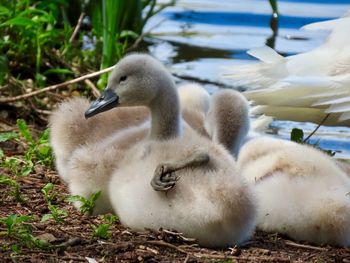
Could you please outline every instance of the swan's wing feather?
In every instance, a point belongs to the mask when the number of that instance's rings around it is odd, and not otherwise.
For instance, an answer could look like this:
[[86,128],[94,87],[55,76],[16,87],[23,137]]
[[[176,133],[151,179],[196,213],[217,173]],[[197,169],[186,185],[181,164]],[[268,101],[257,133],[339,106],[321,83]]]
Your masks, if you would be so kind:
[[[269,47],[263,47],[250,50],[248,53],[261,61],[257,64],[240,67],[234,70],[231,76],[234,81],[250,88],[245,94],[247,98],[253,101],[253,105],[260,105],[259,110],[260,114],[266,114],[281,119],[287,119],[299,121],[307,121],[320,122],[328,112],[333,116],[327,120],[327,124],[334,125],[340,120],[347,120],[350,113],[350,98],[349,94],[350,76],[350,35],[348,31],[350,27],[350,16],[342,18],[310,24],[304,27],[305,30],[331,30],[330,34],[324,44],[314,50],[285,58]],[[342,124],[350,125],[350,121]]]
[[319,102],[313,104],[313,106],[318,106],[325,105],[336,104],[349,103],[350,105],[350,97],[348,97],[340,96],[340,97],[333,99],[329,99],[329,98],[322,100],[324,101],[320,100]]
[[301,87],[297,88],[293,87],[284,87],[286,88],[256,90],[245,92],[244,94],[246,98],[252,100],[255,105],[260,105],[258,104],[265,105],[282,106],[297,107],[308,107],[319,100],[319,98],[315,98],[311,95],[318,92],[318,87]]
[[251,125],[251,129],[255,132],[262,132],[266,130],[272,122],[273,120],[274,119],[270,116],[262,115],[252,121]]
[[[327,113],[324,112],[324,109],[312,108],[307,108],[287,107],[264,105],[260,105],[252,108],[251,114],[256,115],[266,114],[268,116],[272,116],[276,119],[281,120],[288,120],[300,122],[307,122],[320,123],[325,117]],[[340,119],[342,113],[332,113],[323,124],[327,125],[336,126],[343,125],[350,126],[350,120],[346,118]]]
[[340,117],[339,116],[339,121],[345,121],[350,120],[350,111],[349,111],[342,113]]
[[348,102],[344,102],[342,103],[332,104],[332,105],[324,111],[327,113],[340,113],[350,111],[350,103]]
[[284,79],[283,78],[283,82],[288,83],[295,86],[296,87],[328,87],[334,85],[334,81],[327,77],[321,76],[289,76]]
[[284,62],[285,58],[279,54],[273,49],[267,46],[262,46],[264,47],[255,48],[247,51],[248,54],[256,58],[265,63],[280,63]]

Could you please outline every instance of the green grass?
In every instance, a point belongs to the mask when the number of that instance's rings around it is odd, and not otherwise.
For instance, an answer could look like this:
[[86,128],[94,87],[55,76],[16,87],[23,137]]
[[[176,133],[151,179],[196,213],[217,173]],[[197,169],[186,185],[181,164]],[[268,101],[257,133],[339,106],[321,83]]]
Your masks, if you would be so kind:
[[[169,2],[171,3],[159,5],[157,9],[157,0],[131,0],[127,1],[121,0],[102,0],[102,7],[94,9],[97,14],[95,14],[96,19],[94,19],[96,25],[95,28],[99,30],[99,34],[103,36],[103,42],[102,59],[100,68],[103,69],[113,65],[123,56],[129,43],[137,38],[142,32],[143,28],[149,19],[154,15],[158,13],[169,5],[173,5],[175,1]],[[104,74],[99,81],[99,87],[104,89],[107,82],[107,74]],[[98,14],[99,10],[101,10],[101,14]],[[98,25],[102,24],[102,28]]]
[[[31,81],[35,84],[28,89],[35,89],[71,79],[92,70],[102,69],[113,65],[123,56],[127,50],[141,34],[144,26],[149,18],[175,2],[171,0],[170,4],[157,4],[157,0],[92,0],[88,1],[78,0],[44,0],[40,1],[30,0],[21,0],[15,1],[11,0],[2,2],[0,10],[0,84],[8,87],[2,91],[2,95],[11,97],[23,94],[28,90],[27,81]],[[79,16],[84,12],[89,19],[91,27],[82,26],[74,40],[70,40]],[[93,40],[93,48],[89,50],[83,50],[83,37],[88,37]],[[99,88],[104,88],[108,75],[104,74],[98,83]],[[31,102],[38,108],[47,106],[39,98]],[[79,89],[84,92],[88,91],[84,85],[78,84]]]
[[[9,61],[23,61],[26,65],[21,66],[21,70],[25,72],[33,65],[30,75],[35,79],[38,86],[44,86],[47,78],[42,74],[43,62],[44,58],[48,57],[51,52],[51,49],[59,43],[66,43],[65,38],[70,35],[71,28],[61,27],[59,22],[62,18],[60,8],[68,3],[66,1],[41,1],[39,2],[27,0],[22,0],[18,1],[5,1],[0,8],[0,37],[5,40],[0,42],[0,54],[5,54],[0,61],[1,67],[7,70],[7,73],[11,74],[13,69],[8,66]],[[3,73],[0,79],[3,83],[5,78]]]

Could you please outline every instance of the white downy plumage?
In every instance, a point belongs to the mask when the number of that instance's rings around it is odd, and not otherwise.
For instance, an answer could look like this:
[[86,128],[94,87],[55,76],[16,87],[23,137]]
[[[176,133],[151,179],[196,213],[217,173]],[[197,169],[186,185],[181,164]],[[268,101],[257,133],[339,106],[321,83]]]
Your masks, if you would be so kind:
[[244,177],[254,186],[258,201],[258,216],[257,227],[262,230],[270,232],[277,232],[285,234],[296,240],[308,241],[317,244],[327,244],[345,246],[350,246],[350,178],[339,167],[336,162],[324,153],[310,146],[301,145],[293,142],[266,137],[261,137],[250,141],[242,147],[238,160],[238,163]]
[[[148,56],[134,54],[126,57],[118,63],[109,80],[109,87],[104,95],[88,111],[88,116],[100,112],[100,105],[113,93],[120,106],[130,106],[143,105],[150,108],[152,117],[150,121],[124,128],[99,141],[94,139],[90,145],[89,138],[82,138],[82,143],[78,143],[79,147],[62,158],[68,164],[62,170],[65,174],[64,178],[68,183],[72,194],[79,194],[87,197],[94,192],[101,190],[103,194],[96,204],[94,214],[108,212],[112,206],[122,223],[134,229],[152,228],[157,229],[161,227],[175,229],[188,236],[197,238],[203,246],[222,247],[240,243],[250,237],[255,225],[255,200],[250,188],[241,177],[234,160],[223,147],[202,136],[181,119],[177,92],[171,77],[160,63]],[[187,168],[175,172],[181,178],[167,193],[155,191],[150,185],[156,169],[160,165],[191,159],[197,152],[209,154],[209,163]],[[118,114],[117,109],[110,110],[111,114]],[[102,121],[100,125],[108,125],[110,121]],[[173,181],[165,181],[164,184],[172,185]],[[54,151],[59,153],[64,151]]]

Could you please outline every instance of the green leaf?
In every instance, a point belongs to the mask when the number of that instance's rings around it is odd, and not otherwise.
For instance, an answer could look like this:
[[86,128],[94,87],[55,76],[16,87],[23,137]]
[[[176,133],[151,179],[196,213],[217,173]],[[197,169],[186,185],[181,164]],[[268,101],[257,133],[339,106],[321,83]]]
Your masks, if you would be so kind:
[[304,134],[303,130],[302,129],[294,128],[293,127],[291,134],[291,138],[290,136],[291,141],[297,142],[299,143],[303,142]]
[[18,134],[15,132],[3,132],[5,133],[0,133],[0,142],[4,142],[10,140],[18,138]]
[[83,202],[87,200],[83,197],[78,195],[73,195],[75,196],[68,196],[66,199],[66,201],[71,203],[76,202]]
[[111,214],[105,214],[107,215],[103,215],[103,219],[109,223],[111,224],[115,223],[118,219],[119,218],[115,215]]
[[55,69],[51,69],[44,71],[46,72],[43,72],[44,75],[55,74],[69,74],[74,75],[74,72],[70,71],[72,70],[61,68],[53,68]]
[[108,224],[102,224],[98,226],[99,227],[93,226],[94,231],[93,236],[94,237],[98,237],[106,239],[107,238],[110,236],[109,231],[110,225]]
[[34,164],[30,161],[28,161],[21,171],[21,175],[23,176],[27,176],[28,175],[32,172],[34,168]]
[[0,16],[5,15],[10,15],[11,13],[10,9],[7,8],[3,6],[0,6]]
[[19,187],[19,186],[18,182],[12,179],[7,176],[3,175],[0,175],[0,184],[5,185],[11,186],[14,187]]
[[53,190],[54,186],[52,183],[48,183],[42,188],[42,192],[45,194],[46,194],[51,190]]
[[20,253],[21,251],[19,247],[17,246],[19,245],[12,245],[11,248],[12,252],[16,254]]
[[84,213],[88,212],[92,212],[95,206],[95,203],[101,194],[101,191],[98,191],[90,196],[90,198],[88,199],[82,196],[77,195],[71,196],[69,196],[66,200],[69,202],[81,202],[80,212]]
[[100,197],[101,193],[101,191],[99,191],[95,193],[90,197],[90,202],[91,200],[94,204],[99,197]]
[[121,38],[131,37],[131,38],[135,39],[139,36],[136,32],[129,30],[123,30],[120,35]]
[[35,75],[35,79],[37,83],[40,87],[44,87],[46,83],[47,77],[42,74],[38,73]]
[[55,196],[49,193],[54,189],[54,185],[51,183],[47,183],[41,190],[42,194],[43,193],[46,200],[49,204],[50,206],[50,203],[53,199],[54,197]]
[[53,219],[54,218],[52,214],[44,214],[41,219],[41,222],[48,221],[46,220]]
[[49,146],[40,146],[38,149],[40,159],[46,158],[46,157],[50,156],[51,152],[51,147]]
[[1,24],[0,23],[0,27],[7,26],[24,26],[22,27],[31,26],[36,26],[37,24],[29,18],[23,17],[16,17],[14,18],[9,20]]
[[32,219],[32,217],[30,216],[20,216],[17,214],[13,214],[9,216],[3,220],[7,226],[11,226],[11,227],[15,225]]
[[47,128],[40,136],[39,140],[38,141],[39,145],[40,144],[48,143],[49,141],[49,131]]
[[23,119],[17,119],[17,126],[20,131],[21,135],[25,138],[27,142],[32,143],[34,143],[34,141],[31,133],[26,123]]

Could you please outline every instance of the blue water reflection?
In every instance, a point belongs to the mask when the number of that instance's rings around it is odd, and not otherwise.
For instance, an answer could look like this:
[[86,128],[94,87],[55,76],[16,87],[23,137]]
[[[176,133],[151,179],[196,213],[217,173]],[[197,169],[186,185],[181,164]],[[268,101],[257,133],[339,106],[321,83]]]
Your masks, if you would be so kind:
[[[265,27],[269,27],[270,24],[271,14],[260,14],[244,13],[232,12],[224,11],[226,12],[194,11],[175,11],[171,12],[169,11],[162,13],[164,17],[170,20],[174,20],[180,22],[189,23],[193,24],[198,23],[215,25],[236,26],[244,26]],[[307,24],[327,20],[335,18],[333,17],[306,17],[290,16],[281,14],[279,18],[279,27],[284,28],[290,28],[297,29]]]

